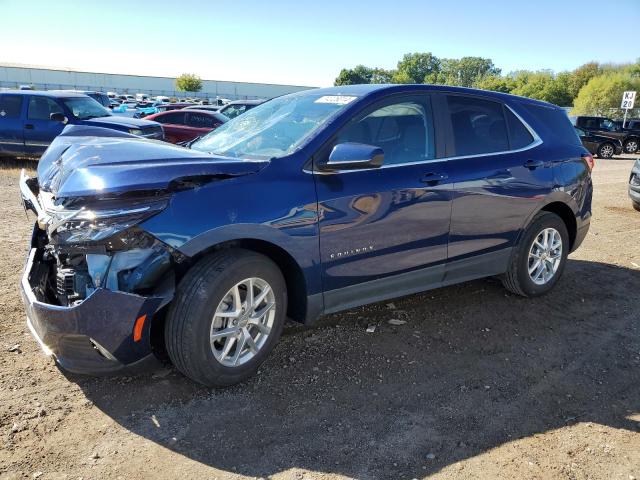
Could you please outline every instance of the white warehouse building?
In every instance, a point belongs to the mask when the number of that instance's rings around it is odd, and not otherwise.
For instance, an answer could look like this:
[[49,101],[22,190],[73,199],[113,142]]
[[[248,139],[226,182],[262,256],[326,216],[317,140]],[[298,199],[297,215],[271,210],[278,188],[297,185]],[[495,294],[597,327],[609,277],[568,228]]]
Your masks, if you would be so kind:
[[87,72],[60,69],[52,67],[46,67],[6,63],[0,63],[0,88],[9,88],[14,89],[24,85],[30,86],[36,89],[52,90],[57,89],[89,90],[106,92],[111,91],[121,94],[129,94],[144,93],[153,96],[161,95],[173,97],[225,98],[233,100],[238,99],[246,99],[271,98],[282,95],[312,88],[308,86],[285,85],[209,80],[203,80],[201,92],[178,92],[175,87],[175,78]]

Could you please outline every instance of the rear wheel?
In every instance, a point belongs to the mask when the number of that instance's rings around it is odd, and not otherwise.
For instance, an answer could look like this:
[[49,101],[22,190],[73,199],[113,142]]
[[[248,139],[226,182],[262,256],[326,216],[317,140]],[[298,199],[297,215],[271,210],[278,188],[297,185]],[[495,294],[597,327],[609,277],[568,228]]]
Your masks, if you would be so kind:
[[640,203],[636,202],[632,202],[633,208],[638,211],[640,211]]
[[519,243],[513,251],[508,271],[503,278],[503,284],[508,290],[519,295],[530,297],[541,295],[552,289],[561,275],[565,265],[569,249],[569,238],[566,226],[561,218],[552,212],[539,212],[525,231]]
[[624,149],[626,153],[633,153],[637,152],[639,147],[639,143],[638,139],[633,138],[628,140],[627,140],[624,145]]
[[598,149],[598,157],[605,159],[607,159],[612,158],[615,152],[615,149],[613,145],[609,143],[605,143],[601,145],[600,145]]
[[190,270],[180,284],[169,312],[165,328],[165,339],[169,356],[178,370],[193,380],[208,386],[226,386],[241,382],[252,376],[278,341],[285,321],[286,295],[285,282],[279,269],[270,259],[254,252],[238,249],[221,251],[203,259]]

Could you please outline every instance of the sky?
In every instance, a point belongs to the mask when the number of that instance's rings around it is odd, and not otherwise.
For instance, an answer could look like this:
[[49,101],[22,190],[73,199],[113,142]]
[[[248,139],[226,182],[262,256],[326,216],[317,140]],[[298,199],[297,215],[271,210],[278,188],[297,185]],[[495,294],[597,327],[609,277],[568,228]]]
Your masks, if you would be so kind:
[[363,64],[373,67],[393,68],[406,52],[430,52],[441,58],[472,56],[488,57],[505,73],[520,69],[570,70],[591,60],[617,63],[633,61],[640,57],[637,30],[640,26],[640,0],[538,0],[534,1],[442,0],[438,1],[422,0],[327,0],[308,2],[301,0],[152,0],[83,0],[0,0],[0,63],[20,63],[100,72],[173,77],[186,72],[208,79],[314,86],[330,86],[342,68]]

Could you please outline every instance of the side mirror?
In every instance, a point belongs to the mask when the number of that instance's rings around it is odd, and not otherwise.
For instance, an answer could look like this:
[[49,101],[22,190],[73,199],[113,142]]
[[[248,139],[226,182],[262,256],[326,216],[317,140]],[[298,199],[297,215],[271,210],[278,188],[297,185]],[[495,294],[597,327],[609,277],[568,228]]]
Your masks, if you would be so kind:
[[60,122],[64,124],[65,124],[69,123],[67,118],[64,114],[57,112],[50,114],[50,120]]
[[370,145],[358,143],[342,143],[335,145],[328,159],[322,161],[317,164],[318,168],[322,170],[352,170],[374,168],[380,167],[384,161],[384,153],[382,149],[378,147]]

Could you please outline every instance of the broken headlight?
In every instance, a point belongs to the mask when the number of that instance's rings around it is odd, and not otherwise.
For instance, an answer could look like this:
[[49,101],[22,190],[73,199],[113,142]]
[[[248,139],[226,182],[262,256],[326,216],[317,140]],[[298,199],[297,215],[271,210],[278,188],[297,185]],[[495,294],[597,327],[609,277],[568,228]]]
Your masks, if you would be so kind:
[[149,201],[138,201],[129,205],[116,208],[91,208],[91,204],[74,210],[68,209],[53,209],[46,212],[49,218],[46,229],[50,237],[58,243],[69,244],[102,241],[133,226],[163,210],[167,205],[167,199],[156,199]]

